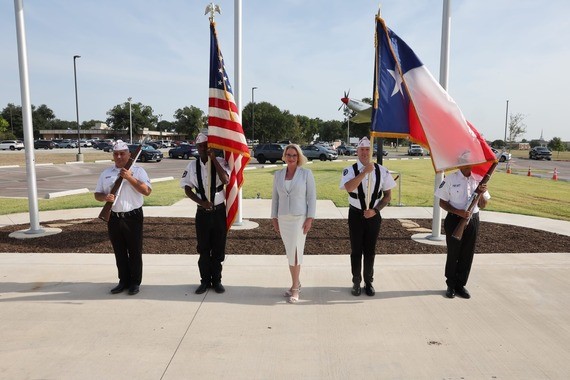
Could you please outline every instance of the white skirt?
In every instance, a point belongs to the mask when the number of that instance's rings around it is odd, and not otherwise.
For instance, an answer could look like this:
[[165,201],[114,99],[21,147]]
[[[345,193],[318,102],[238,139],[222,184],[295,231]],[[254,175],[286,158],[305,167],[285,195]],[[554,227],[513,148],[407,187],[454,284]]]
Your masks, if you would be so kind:
[[279,227],[280,233],[285,249],[290,267],[295,265],[295,254],[297,254],[297,264],[301,265],[303,261],[303,255],[306,236],[303,232],[303,224],[306,219],[306,215],[284,215],[278,217]]

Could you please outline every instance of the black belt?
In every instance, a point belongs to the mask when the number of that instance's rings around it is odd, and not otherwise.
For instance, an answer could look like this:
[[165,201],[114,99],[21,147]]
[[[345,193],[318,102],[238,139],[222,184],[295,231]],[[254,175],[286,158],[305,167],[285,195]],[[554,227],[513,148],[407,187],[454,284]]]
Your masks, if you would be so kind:
[[[462,219],[462,217],[454,213],[448,212],[447,215],[448,216],[451,218]],[[471,214],[471,219],[477,218],[478,220],[479,216],[479,212],[478,212]]]
[[139,208],[126,212],[117,212],[111,211],[111,215],[117,218],[126,218],[134,216],[140,214],[138,213],[142,213],[142,207],[139,207]]
[[349,205],[349,209],[353,211],[357,212],[361,214],[363,214],[363,210],[352,205]]
[[199,211],[206,212],[210,212],[222,209],[225,209],[225,205],[226,204],[223,203],[213,206],[213,208],[209,209],[207,209],[203,207],[198,205],[197,208]]

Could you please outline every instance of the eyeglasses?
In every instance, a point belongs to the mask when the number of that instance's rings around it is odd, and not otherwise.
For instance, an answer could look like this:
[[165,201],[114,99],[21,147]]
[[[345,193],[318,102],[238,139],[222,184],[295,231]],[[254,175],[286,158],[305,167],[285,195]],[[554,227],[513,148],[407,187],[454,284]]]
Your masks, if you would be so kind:
[[299,156],[296,154],[286,154],[286,157],[289,158],[295,158]]

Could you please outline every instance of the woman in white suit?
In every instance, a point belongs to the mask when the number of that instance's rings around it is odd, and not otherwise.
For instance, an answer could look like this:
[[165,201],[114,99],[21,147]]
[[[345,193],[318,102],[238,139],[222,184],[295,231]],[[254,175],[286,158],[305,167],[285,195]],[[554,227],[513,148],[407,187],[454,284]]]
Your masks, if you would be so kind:
[[274,173],[271,216],[274,229],[281,237],[284,244],[289,264],[292,282],[291,286],[284,294],[290,303],[296,303],[299,299],[301,285],[300,280],[300,273],[306,236],[312,225],[316,210],[316,191],[314,178],[311,171],[301,166],[308,161],[297,144],[290,144],[285,149],[282,159],[287,165],[287,167]]

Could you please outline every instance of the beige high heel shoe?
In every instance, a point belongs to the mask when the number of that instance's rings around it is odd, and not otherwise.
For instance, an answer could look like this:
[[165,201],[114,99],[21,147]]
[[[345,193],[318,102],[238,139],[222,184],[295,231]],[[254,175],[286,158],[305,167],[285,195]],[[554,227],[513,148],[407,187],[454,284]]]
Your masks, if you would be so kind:
[[[291,297],[292,295],[293,288],[289,288],[291,289],[286,290],[283,295],[285,297]],[[294,290],[298,290],[300,294],[301,287],[301,284],[299,284],[299,288]]]
[[[292,295],[287,299],[288,303],[292,303],[293,304],[298,302],[299,300],[299,296],[296,297]],[[292,288],[291,291],[291,293],[297,291],[299,295],[300,292],[300,289],[296,289]]]

